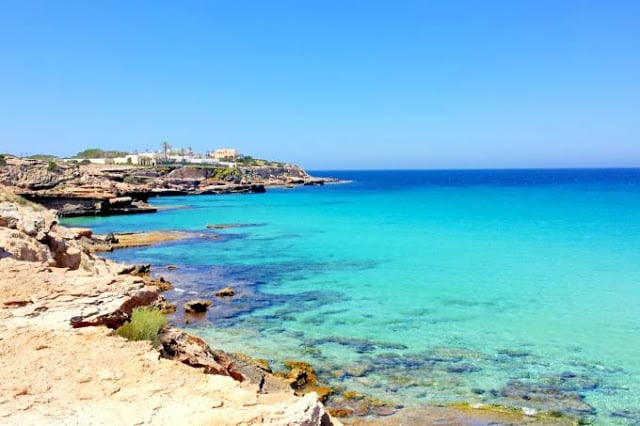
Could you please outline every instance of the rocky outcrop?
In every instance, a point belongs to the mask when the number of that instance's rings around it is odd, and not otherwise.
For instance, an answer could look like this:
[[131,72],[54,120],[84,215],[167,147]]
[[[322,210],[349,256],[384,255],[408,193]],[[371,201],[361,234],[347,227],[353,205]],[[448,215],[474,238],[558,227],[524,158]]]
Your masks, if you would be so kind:
[[235,290],[231,287],[226,287],[216,291],[215,296],[218,297],[231,297],[235,295]]
[[0,228],[0,249],[3,257],[11,257],[17,260],[43,263],[54,266],[55,262],[48,247],[42,244],[35,239],[19,231],[6,228]]
[[0,184],[4,185],[33,191],[50,189],[70,181],[76,180],[80,178],[80,170],[76,167],[70,167],[63,164],[59,165],[55,162],[49,163],[45,161],[10,159],[5,166],[0,169]]
[[262,184],[268,186],[310,185],[320,185],[331,182],[338,182],[338,179],[328,178],[319,178],[310,176],[305,170],[296,165],[280,163],[266,164],[268,165],[245,167],[239,167],[242,178],[241,182],[246,183],[250,182]]
[[19,198],[12,194],[6,189],[0,189],[3,201],[0,201],[0,246],[4,252],[17,260],[45,263],[52,266],[77,270],[84,259],[88,260],[88,256],[82,252],[82,247],[76,240],[76,234],[57,225],[57,216],[51,211],[45,210],[37,206],[26,204]]
[[150,342],[128,342],[112,332],[129,319],[134,308],[164,302],[157,288],[147,286],[144,277],[129,272],[148,273],[148,268],[125,267],[93,256],[81,250],[80,241],[88,236],[86,232],[70,230],[57,225],[55,215],[18,202],[11,194],[0,188],[0,290],[0,424],[183,424],[186,418],[192,424],[234,424],[323,425],[332,422],[314,395],[296,397],[287,388],[266,394],[236,367],[234,359],[221,352],[213,351],[201,339],[178,330],[168,329],[161,335],[162,352],[155,349]]
[[244,193],[264,193],[269,186],[320,185],[338,180],[327,178],[314,178],[299,167],[291,164],[271,163],[233,168],[202,166],[182,166],[176,165],[147,168],[128,166],[106,166],[69,164],[64,162],[28,160],[10,158],[0,169],[0,184],[11,187],[14,192],[32,201],[56,210],[63,216],[112,215],[124,214],[151,213],[157,210],[146,202],[150,197],[184,195]]
[[7,186],[15,193],[20,195],[29,200],[58,211],[62,216],[105,215],[155,212],[157,210],[145,203],[148,197],[148,190],[141,190],[137,187],[120,181],[110,179],[110,175],[93,172],[89,169],[81,170],[80,166],[61,162],[50,161],[24,160],[12,158],[4,166],[0,167],[0,184]]
[[195,299],[191,300],[184,304],[184,308],[185,312],[190,313],[202,313],[206,312],[209,307],[212,303],[211,301],[203,299]]
[[166,358],[176,360],[196,368],[202,368],[205,374],[211,374],[228,376],[240,382],[247,380],[245,376],[235,368],[233,361],[223,352],[214,353],[208,345],[200,338],[191,334],[175,329],[170,329],[160,334],[160,341],[162,346],[161,353]]

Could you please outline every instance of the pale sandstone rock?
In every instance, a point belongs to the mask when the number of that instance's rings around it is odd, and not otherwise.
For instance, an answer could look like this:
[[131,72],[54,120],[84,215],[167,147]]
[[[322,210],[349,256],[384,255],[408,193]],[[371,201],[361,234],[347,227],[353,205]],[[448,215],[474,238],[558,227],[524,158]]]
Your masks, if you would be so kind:
[[0,248],[6,253],[10,254],[14,259],[19,260],[33,262],[45,263],[53,265],[55,262],[48,247],[40,243],[35,239],[19,231],[6,228],[0,228]]
[[[56,216],[40,217],[38,211],[10,202],[0,205],[0,378],[0,424],[70,424],[74,425],[155,424],[234,425],[314,425],[329,424],[324,409],[313,394],[300,398],[293,395],[291,390],[260,395],[258,386],[249,382],[234,367],[232,360],[212,351],[202,340],[194,336],[180,338],[192,340],[193,352],[174,353],[179,360],[194,359],[204,368],[193,368],[164,358],[147,342],[127,342],[105,327],[71,328],[72,319],[77,318],[84,322],[105,323],[126,317],[136,305],[152,303],[158,296],[157,291],[145,286],[142,277],[121,274],[123,266],[82,252],[73,232],[58,226],[52,231]],[[225,376],[202,373],[208,368],[208,373],[229,374]]]

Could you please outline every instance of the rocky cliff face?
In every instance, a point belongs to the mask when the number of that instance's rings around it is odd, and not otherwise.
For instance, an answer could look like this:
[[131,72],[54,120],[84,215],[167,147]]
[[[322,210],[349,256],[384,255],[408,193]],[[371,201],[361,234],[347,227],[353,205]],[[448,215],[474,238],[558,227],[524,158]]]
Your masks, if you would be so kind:
[[7,186],[13,186],[27,190],[41,190],[50,189],[69,181],[80,179],[80,173],[77,166],[74,167],[66,165],[56,165],[50,168],[49,164],[43,161],[29,160],[9,160],[9,165],[0,168],[0,184]]
[[8,159],[6,165],[0,167],[0,184],[8,187],[15,193],[47,207],[58,210],[60,214],[68,216],[143,213],[157,211],[145,203],[148,196],[144,192],[140,193],[137,187],[121,182],[114,181],[107,175],[83,172],[78,165],[32,160]]
[[162,344],[164,356],[148,342],[129,342],[117,336],[107,327],[115,328],[128,319],[134,307],[161,301],[158,287],[149,286],[145,277],[130,274],[134,269],[95,257],[83,251],[80,240],[91,236],[87,229],[69,229],[59,225],[55,213],[26,201],[0,186],[0,378],[0,423],[17,424],[51,424],[55,423],[92,424],[182,424],[187,418],[191,424],[254,424],[311,425],[332,424],[314,393],[298,398],[288,389],[281,387],[267,393],[257,384],[251,384],[251,370],[236,368],[232,359],[221,353],[212,351],[200,338],[170,328],[163,331]]
[[71,231],[57,225],[57,217],[54,212],[42,208],[36,205],[29,205],[26,201],[15,196],[5,189],[0,189],[0,256],[13,258],[19,260],[44,263],[50,266],[74,269],[78,269],[84,260],[85,266],[89,268],[88,255],[82,252],[80,244],[76,242],[76,235]]
[[7,160],[7,164],[0,167],[0,184],[10,187],[12,191],[44,206],[56,210],[63,216],[107,215],[155,212],[157,210],[146,203],[149,197],[194,194],[260,193],[270,186],[320,185],[336,180],[328,178],[314,178],[298,166],[278,163],[234,168],[183,166],[145,168],[130,166],[103,166],[70,164],[12,158]]

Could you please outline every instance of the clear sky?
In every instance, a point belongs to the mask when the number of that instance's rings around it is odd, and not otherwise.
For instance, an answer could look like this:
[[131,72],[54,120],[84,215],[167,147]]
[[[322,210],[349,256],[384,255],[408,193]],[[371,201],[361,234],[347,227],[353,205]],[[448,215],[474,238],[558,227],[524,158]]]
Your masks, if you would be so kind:
[[292,1],[55,1],[5,0],[0,7],[0,151],[21,154],[50,153],[67,156],[89,147],[130,150],[159,149],[162,140],[198,151],[230,146],[252,156],[298,163],[309,169],[640,166],[640,1],[555,0],[455,1],[350,0]]

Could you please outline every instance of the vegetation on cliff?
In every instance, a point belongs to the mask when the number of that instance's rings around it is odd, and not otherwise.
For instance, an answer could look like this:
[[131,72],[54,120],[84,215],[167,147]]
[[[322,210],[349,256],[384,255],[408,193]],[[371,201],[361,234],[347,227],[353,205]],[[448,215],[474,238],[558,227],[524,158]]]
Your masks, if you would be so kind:
[[149,340],[156,344],[158,343],[158,335],[160,331],[167,323],[167,319],[158,309],[150,307],[141,307],[132,309],[131,320],[116,330],[117,334],[130,340],[134,341]]
[[76,158],[110,158],[123,157],[129,154],[123,151],[107,150],[103,150],[99,148],[90,148],[82,151],[76,154]]

